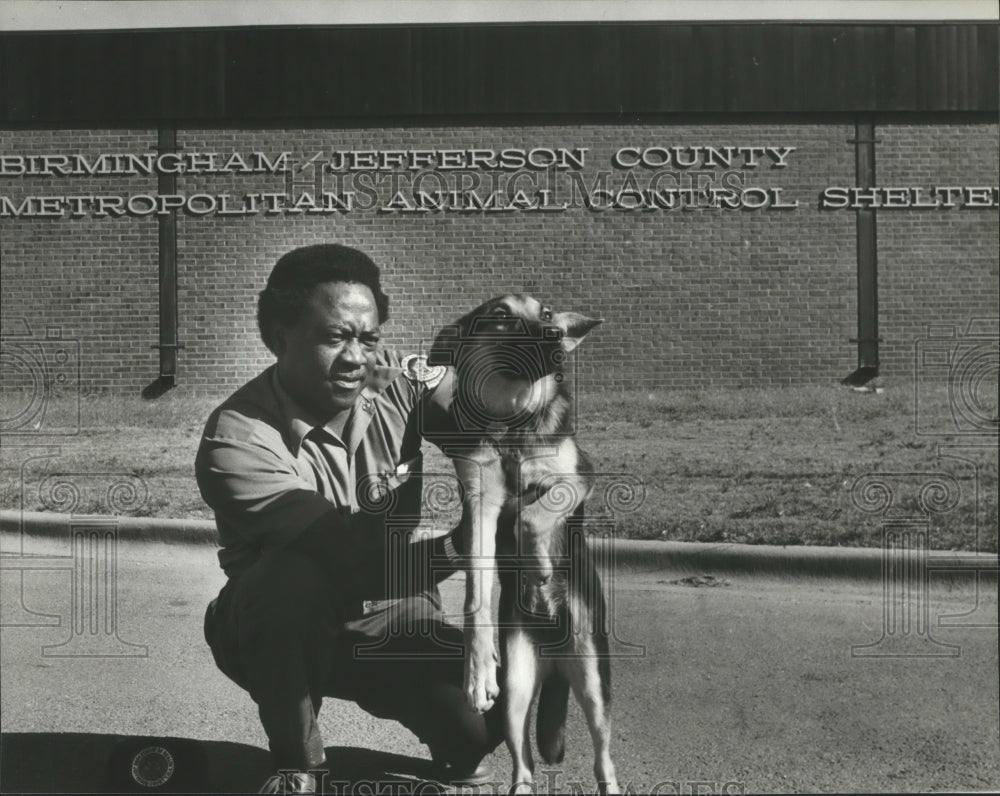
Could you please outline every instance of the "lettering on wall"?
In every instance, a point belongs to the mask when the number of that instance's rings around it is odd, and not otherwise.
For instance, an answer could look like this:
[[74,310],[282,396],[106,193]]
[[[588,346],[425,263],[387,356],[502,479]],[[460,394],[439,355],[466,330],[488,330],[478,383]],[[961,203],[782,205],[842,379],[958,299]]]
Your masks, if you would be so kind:
[[[367,211],[385,214],[564,212],[579,209],[588,213],[719,212],[789,211],[812,206],[815,197],[793,196],[772,182],[793,165],[796,147],[775,145],[747,146],[713,145],[629,145],[618,148],[606,162],[594,162],[586,147],[331,150],[305,154],[292,152],[219,152],[0,154],[0,180],[32,188],[21,192],[0,193],[0,217],[78,219],[158,216],[178,211],[192,217],[335,215]],[[868,188],[833,186],[822,189],[814,206],[820,210],[884,209],[980,209],[1000,207],[1000,189],[994,186],[899,186]],[[228,189],[170,193],[133,193],[43,192],[36,187],[47,180],[67,177],[152,178],[165,174],[199,179],[199,186],[216,179],[252,178],[270,182],[272,189],[241,193]]]

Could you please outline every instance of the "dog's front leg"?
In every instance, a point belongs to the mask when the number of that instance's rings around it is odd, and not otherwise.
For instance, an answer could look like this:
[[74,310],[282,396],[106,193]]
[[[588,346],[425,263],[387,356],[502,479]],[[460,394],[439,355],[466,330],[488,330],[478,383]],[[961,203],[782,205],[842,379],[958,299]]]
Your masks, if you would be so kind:
[[464,630],[466,654],[464,688],[469,707],[481,713],[490,709],[499,694],[497,679],[497,660],[492,612],[492,596],[495,568],[495,552],[497,525],[505,495],[504,476],[499,455],[495,450],[484,446],[467,458],[456,458],[454,462],[457,475],[465,490],[463,532],[467,534],[465,548],[470,556],[466,577],[465,624]]

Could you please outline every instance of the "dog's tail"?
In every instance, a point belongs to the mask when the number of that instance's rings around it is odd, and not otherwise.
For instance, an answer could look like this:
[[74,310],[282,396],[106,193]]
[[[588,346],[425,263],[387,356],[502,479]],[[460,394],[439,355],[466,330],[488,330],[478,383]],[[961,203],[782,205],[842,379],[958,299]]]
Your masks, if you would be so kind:
[[537,743],[540,755],[544,762],[548,764],[560,763],[563,759],[565,750],[565,739],[564,732],[567,714],[569,690],[570,686],[568,681],[559,671],[554,671],[542,684],[538,701],[536,725]]

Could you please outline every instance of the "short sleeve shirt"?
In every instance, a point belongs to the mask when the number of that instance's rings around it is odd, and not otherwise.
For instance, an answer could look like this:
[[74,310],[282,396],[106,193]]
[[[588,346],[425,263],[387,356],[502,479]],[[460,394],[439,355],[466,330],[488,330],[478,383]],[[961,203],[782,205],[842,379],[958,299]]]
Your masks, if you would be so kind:
[[348,514],[370,507],[377,509],[386,496],[403,484],[420,477],[420,413],[414,410],[444,376],[413,368],[412,356],[403,361],[392,351],[380,351],[371,375],[340,434],[317,422],[283,390],[273,365],[236,392],[214,411],[207,422],[196,460],[196,476],[203,498],[215,513],[221,547],[218,559],[230,577],[252,564],[264,552],[285,546],[321,517]]

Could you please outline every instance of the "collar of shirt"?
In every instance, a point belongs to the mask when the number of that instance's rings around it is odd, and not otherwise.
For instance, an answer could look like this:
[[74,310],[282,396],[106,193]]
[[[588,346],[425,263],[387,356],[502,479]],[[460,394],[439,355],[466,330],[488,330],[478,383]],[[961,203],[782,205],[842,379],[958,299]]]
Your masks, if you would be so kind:
[[297,456],[304,438],[316,429],[320,429],[334,441],[353,452],[359,444],[365,430],[375,411],[375,399],[403,372],[402,368],[377,363],[371,370],[366,384],[359,394],[341,434],[327,425],[319,422],[286,392],[279,381],[277,365],[272,368],[271,379],[273,389],[284,417],[286,434],[292,454]]

